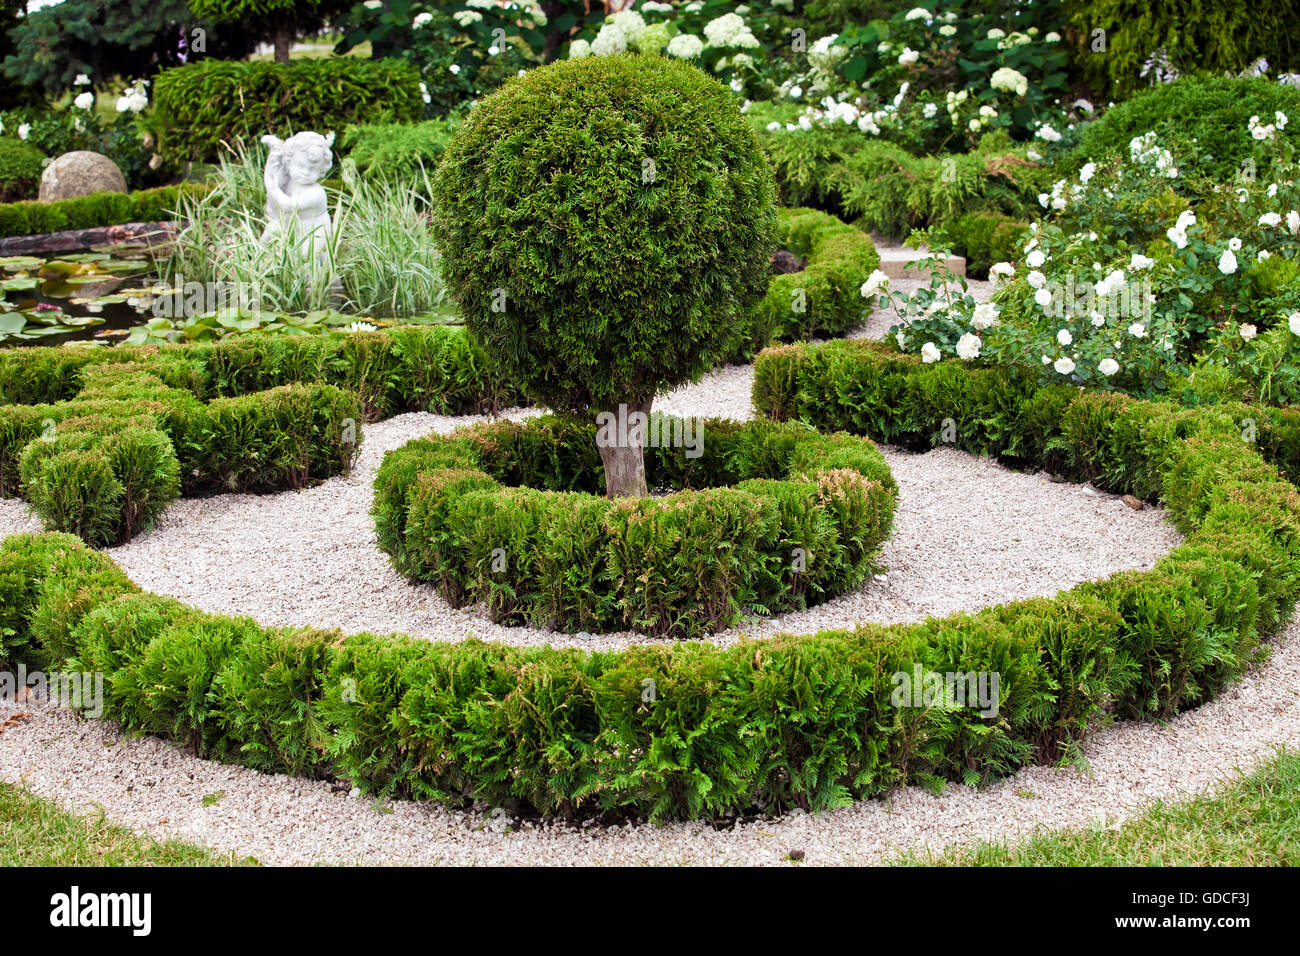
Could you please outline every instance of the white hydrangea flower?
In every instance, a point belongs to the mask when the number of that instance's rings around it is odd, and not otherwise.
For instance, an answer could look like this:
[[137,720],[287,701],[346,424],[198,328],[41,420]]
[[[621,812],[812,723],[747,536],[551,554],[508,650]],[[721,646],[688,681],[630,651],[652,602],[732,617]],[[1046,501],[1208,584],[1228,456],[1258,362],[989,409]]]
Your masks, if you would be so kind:
[[462,27],[467,27],[471,24],[483,20],[482,14],[473,10],[466,10],[464,11],[458,11],[452,15],[456,23]]
[[947,37],[953,36],[958,32],[957,27],[951,24],[944,24],[939,28],[939,32],[942,36]]
[[990,78],[990,85],[992,89],[1015,93],[1018,97],[1026,95],[1028,88],[1028,79],[1021,72],[1009,67],[1002,67],[993,72]]
[[607,21],[601,28],[591,45],[591,52],[593,56],[607,56],[622,53],[627,50],[628,40],[622,30]]
[[633,40],[646,29],[646,24],[640,12],[625,10],[610,15],[605,22],[622,32],[627,41]]
[[980,337],[973,333],[965,333],[958,341],[956,347],[956,354],[963,360],[968,361],[979,357],[982,346],[982,341]]
[[433,20],[433,14],[426,12],[422,12],[414,17],[412,24],[413,28],[418,29],[422,27]]
[[909,10],[905,16],[905,20],[909,21],[922,20],[928,20],[931,16],[931,11],[918,7]]
[[1092,179],[1096,172],[1097,168],[1096,163],[1092,162],[1088,162],[1081,168],[1079,176],[1081,183],[1086,184]]
[[929,364],[938,361],[941,357],[941,352],[934,342],[927,342],[922,346],[921,353],[922,363]]
[[898,64],[902,66],[907,66],[915,64],[919,59],[919,52],[905,46],[903,51],[899,56],[897,60]]
[[666,51],[669,55],[683,59],[693,59],[699,57],[703,52],[704,44],[698,37],[688,34],[681,34],[672,38],[666,47]]
[[591,55],[591,49],[589,41],[582,39],[574,39],[570,44],[569,59],[583,58]]

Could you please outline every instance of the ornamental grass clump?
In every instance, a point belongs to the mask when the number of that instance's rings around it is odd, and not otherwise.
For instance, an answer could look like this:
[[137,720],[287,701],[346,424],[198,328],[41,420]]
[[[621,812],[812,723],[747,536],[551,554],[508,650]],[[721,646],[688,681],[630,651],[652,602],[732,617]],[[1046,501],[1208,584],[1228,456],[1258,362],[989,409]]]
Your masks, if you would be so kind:
[[[621,417],[649,413],[656,394],[699,377],[736,348],[747,331],[747,316],[766,291],[778,225],[772,172],[731,91],[692,65],[666,58],[625,55],[562,61],[527,73],[479,103],[445,153],[433,186],[435,226],[445,255],[445,276],[472,336],[528,396],[558,412],[589,420],[604,411]],[[609,497],[647,495],[643,441],[636,428],[620,429],[616,440],[599,442]]]

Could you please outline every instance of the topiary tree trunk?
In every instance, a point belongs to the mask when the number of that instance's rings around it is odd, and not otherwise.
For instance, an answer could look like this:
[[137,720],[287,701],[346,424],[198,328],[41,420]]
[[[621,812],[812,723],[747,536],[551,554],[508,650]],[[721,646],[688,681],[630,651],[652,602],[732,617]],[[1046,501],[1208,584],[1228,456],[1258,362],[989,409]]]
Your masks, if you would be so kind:
[[[644,457],[647,430],[645,426],[636,427],[635,414],[648,426],[653,398],[620,406],[620,412],[615,418],[613,429],[601,428],[610,423],[602,414],[596,418],[598,429],[597,444],[604,468],[607,496],[612,499],[622,497],[647,497],[649,493],[646,480]],[[608,440],[608,433],[613,431],[613,441]]]
[[291,56],[291,50],[296,31],[294,22],[291,18],[284,16],[275,17],[273,26],[272,39],[274,47],[274,60],[278,63],[289,63]]

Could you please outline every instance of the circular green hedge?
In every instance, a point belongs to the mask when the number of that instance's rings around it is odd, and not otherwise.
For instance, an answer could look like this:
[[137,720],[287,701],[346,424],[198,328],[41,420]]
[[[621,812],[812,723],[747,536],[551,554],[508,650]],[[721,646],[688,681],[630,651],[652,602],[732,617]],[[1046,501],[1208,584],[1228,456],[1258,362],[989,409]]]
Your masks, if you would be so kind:
[[883,458],[869,440],[842,434],[823,435],[801,424],[680,419],[656,414],[650,421],[646,466],[650,488],[676,491],[663,497],[605,499],[595,425],[555,416],[481,424],[413,441],[386,456],[376,480],[374,511],[380,544],[407,578],[434,584],[454,607],[482,603],[493,621],[575,631],[637,630],[654,636],[693,637],[726,628],[747,612],[772,614],[821,602],[859,586],[875,569],[872,556],[890,532],[898,489]]
[[694,66],[672,58],[628,55],[560,61],[529,72],[478,103],[445,152],[434,183],[435,217],[449,287],[460,305],[467,329],[525,393],[556,411],[581,415],[626,404],[644,408],[660,390],[697,377],[734,351],[749,330],[749,314],[766,290],[778,226],[772,170],[729,89]]

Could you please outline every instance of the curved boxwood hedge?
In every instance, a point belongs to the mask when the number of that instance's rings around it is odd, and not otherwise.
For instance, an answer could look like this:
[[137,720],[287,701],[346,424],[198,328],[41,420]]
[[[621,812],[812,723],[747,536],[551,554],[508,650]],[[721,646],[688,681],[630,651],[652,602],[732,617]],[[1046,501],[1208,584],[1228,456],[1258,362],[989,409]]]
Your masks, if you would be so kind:
[[0,498],[22,494],[51,529],[73,532],[100,546],[128,540],[179,496],[219,491],[266,491],[298,487],[348,470],[360,440],[360,421],[401,410],[476,411],[518,398],[484,364],[481,356],[458,328],[407,327],[378,332],[295,337],[243,336],[209,344],[104,349],[38,348],[0,350],[0,423]]
[[862,321],[867,307],[860,294],[860,287],[879,264],[879,256],[869,235],[829,214],[811,209],[778,209],[781,223],[781,241],[787,250],[808,261],[801,272],[773,275],[765,297],[754,311],[749,346],[743,354],[747,358],[773,341],[790,341],[841,335]]
[[605,499],[595,425],[549,416],[523,422],[497,421],[413,441],[387,455],[377,477],[374,512],[380,545],[401,573],[414,580],[433,583],[454,607],[483,602],[493,621],[575,631],[639,630],[654,636],[693,637],[733,625],[746,609],[769,614],[819,603],[860,585],[875,570],[871,557],[890,532],[897,489],[882,456],[868,441],[844,435],[821,435],[803,426],[700,420],[687,431],[681,419],[655,415],[649,434],[689,440],[699,454],[691,458],[684,446],[646,449],[647,485],[680,490],[665,498]]
[[[633,812],[660,819],[723,816],[756,808],[827,808],[915,781],[977,781],[1070,754],[1085,731],[1106,716],[1165,718],[1214,696],[1266,650],[1259,639],[1276,631],[1292,612],[1300,582],[1300,495],[1259,452],[1270,446],[1295,468],[1295,419],[1279,418],[1261,430],[1259,447],[1243,440],[1241,419],[1255,409],[1235,406],[1188,409],[1060,386],[1038,389],[1012,382],[1004,373],[942,362],[929,366],[856,343],[769,351],[759,358],[762,406],[781,380],[793,380],[800,397],[782,408],[922,446],[938,443],[945,417],[956,420],[958,445],[971,451],[1014,455],[1117,490],[1162,499],[1187,540],[1148,571],[1127,572],[1059,594],[911,625],[876,626],[715,646],[693,642],[635,646],[620,652],[425,642],[406,637],[262,627],[247,619],[211,615],[136,589],[106,557],[65,534],[15,535],[0,543],[0,661],[105,673],[105,714],[133,731],[162,734],[215,758],[273,772],[346,778],[373,793],[528,807],[544,813]],[[892,673],[997,671],[1001,697],[996,718],[958,707],[895,707]],[[831,385],[837,390],[820,410],[811,399]]]

